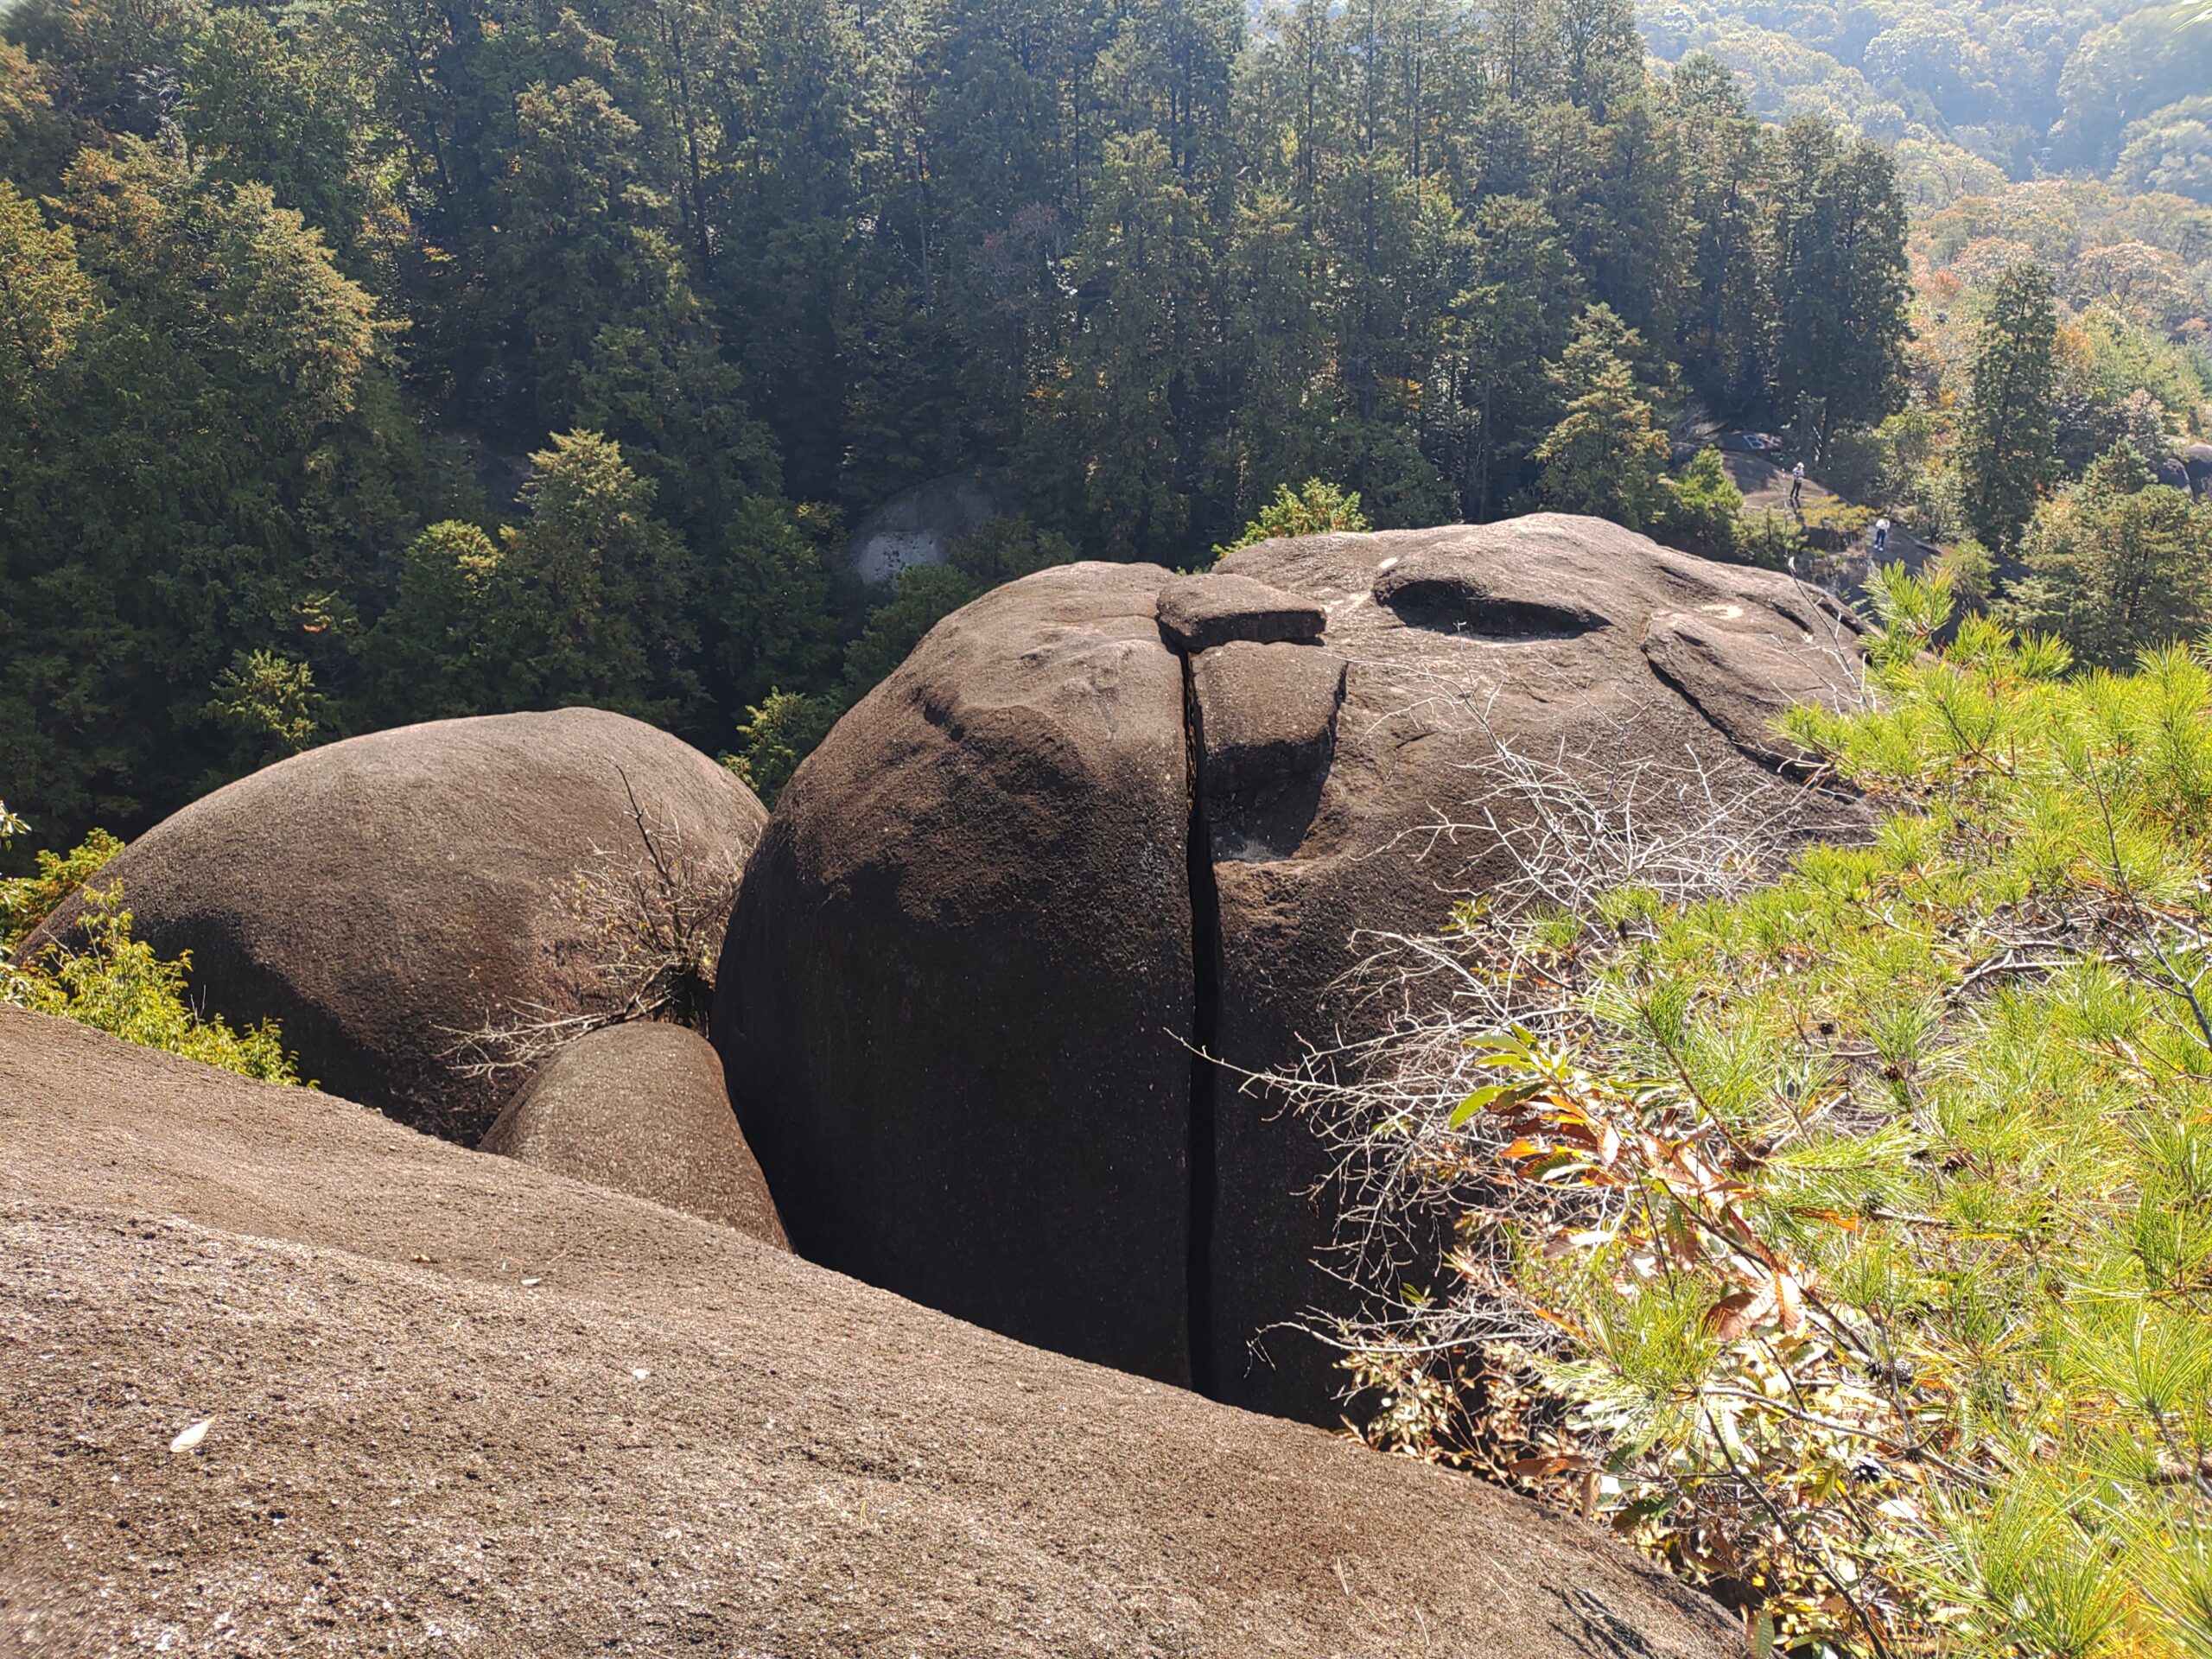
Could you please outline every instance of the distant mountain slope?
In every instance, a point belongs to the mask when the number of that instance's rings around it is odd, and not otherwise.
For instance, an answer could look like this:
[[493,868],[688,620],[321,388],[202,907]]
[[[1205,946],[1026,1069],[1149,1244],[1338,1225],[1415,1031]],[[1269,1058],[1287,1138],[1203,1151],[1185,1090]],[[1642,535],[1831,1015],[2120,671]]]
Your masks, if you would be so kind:
[[2212,86],[2212,9],[2199,0],[2148,7],[2126,0],[2052,5],[2046,0],[1884,0],[1830,6],[1814,0],[1656,0],[1640,8],[1640,21],[1651,52],[1669,62],[1696,50],[1710,51],[1749,79],[1755,107],[1772,118],[1816,111],[1899,143],[1955,147],[2018,180],[2051,171],[2088,171],[2212,201],[2212,123],[2206,122],[2202,95]]

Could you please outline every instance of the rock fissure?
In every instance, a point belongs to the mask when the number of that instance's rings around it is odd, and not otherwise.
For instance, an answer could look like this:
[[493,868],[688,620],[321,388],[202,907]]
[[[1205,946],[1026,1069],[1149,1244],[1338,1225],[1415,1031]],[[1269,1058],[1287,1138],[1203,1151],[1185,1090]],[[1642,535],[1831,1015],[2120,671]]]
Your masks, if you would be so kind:
[[[1372,1014],[1347,985],[1363,934],[1433,929],[1445,883],[1483,890],[1510,864],[1494,838],[1466,836],[1445,873],[1414,843],[1499,740],[1528,753],[1592,750],[1621,772],[1688,753],[1785,838],[1852,817],[1744,759],[1789,702],[1851,695],[1844,658],[1806,641],[1817,601],[1777,575],[1701,564],[1599,521],[1541,517],[1507,524],[1280,541],[1245,549],[1204,578],[1138,565],[1069,564],[1007,584],[938,626],[897,673],[845,717],[792,780],[747,873],[721,963],[714,1032],[746,1130],[803,1249],[840,1270],[1029,1342],[1264,1412],[1332,1422],[1340,1373],[1327,1344],[1294,1334],[1310,1311],[1351,1312],[1347,1288],[1315,1262],[1339,1224],[1328,1148],[1281,1096],[1243,1081],[1302,1064],[1307,1033],[1362,1037]],[[1382,600],[1446,600],[1457,639],[1410,626]],[[1476,698],[1484,722],[1417,719],[1432,699]],[[1656,833],[1703,820],[1653,797]]]
[[1220,1002],[1220,899],[1213,863],[1212,831],[1206,807],[1201,717],[1195,679],[1194,657],[1185,654],[1182,661],[1185,707],[1185,732],[1190,811],[1186,836],[1187,884],[1192,922],[1190,943],[1194,995],[1190,1066],[1187,1159],[1190,1196],[1187,1219],[1186,1327],[1192,1386],[1203,1395],[1216,1395],[1213,1331],[1213,1248],[1217,1194],[1216,1099],[1218,1069],[1212,1057],[1218,1034]]

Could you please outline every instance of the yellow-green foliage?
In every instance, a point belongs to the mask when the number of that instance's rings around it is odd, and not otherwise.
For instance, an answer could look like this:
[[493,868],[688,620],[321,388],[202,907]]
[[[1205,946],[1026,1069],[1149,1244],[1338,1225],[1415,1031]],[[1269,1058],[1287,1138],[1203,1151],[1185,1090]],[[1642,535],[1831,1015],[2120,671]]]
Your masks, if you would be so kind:
[[[21,942],[54,908],[121,850],[122,842],[98,831],[67,855],[41,853],[36,875],[0,881],[0,1001],[74,1020],[130,1041],[264,1081],[297,1084],[302,1079],[273,1020],[237,1032],[221,1020],[197,1014],[188,999],[190,956],[163,961],[148,943],[131,938],[131,913],[123,906],[119,883],[104,890],[88,889],[82,942],[67,950],[53,945],[18,961]],[[23,829],[0,804],[0,842]]]
[[1350,493],[1316,477],[1295,490],[1287,484],[1279,487],[1275,495],[1232,542],[1216,548],[1216,557],[1263,541],[1332,532],[1360,532],[1371,529],[1357,493]]
[[[1493,1081],[1454,1120],[1496,1148],[1501,1197],[1468,1225],[1509,1233],[1522,1305],[1557,1339],[1525,1344],[1505,1369],[1529,1399],[1515,1471],[1581,1501],[1693,1577],[1727,1586],[1764,1652],[2060,1659],[2212,1654],[2212,658],[2179,648],[2146,657],[2135,672],[2068,675],[2065,652],[1970,618],[1940,656],[1925,649],[1950,616],[1942,582],[1878,582],[1878,712],[1796,715],[1791,728],[1890,811],[1867,845],[1809,851],[1777,885],[1739,899],[1675,908],[1611,899],[1574,928],[1550,914],[1529,938],[1580,994],[1565,1026],[1476,1039]],[[1446,1367],[1383,1379],[1433,1390]]]
[[33,876],[0,880],[0,948],[16,949],[64,899],[100,871],[123,848],[123,842],[97,828],[76,848],[66,855],[41,849],[36,855],[36,872]]

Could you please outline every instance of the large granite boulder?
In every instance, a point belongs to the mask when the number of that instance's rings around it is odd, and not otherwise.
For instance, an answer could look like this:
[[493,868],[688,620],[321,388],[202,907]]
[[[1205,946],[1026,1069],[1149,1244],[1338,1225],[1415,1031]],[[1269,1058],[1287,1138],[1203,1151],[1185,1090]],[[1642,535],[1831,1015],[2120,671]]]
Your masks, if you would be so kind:
[[1582,777],[1663,834],[1739,797],[1748,823],[1848,821],[1849,804],[1809,798],[1772,720],[1794,701],[1855,695],[1856,643],[1820,594],[1781,576],[1700,562],[1597,520],[1544,516],[1494,526],[1318,537],[1255,545],[1197,580],[1142,566],[1072,565],[1004,588],[942,624],[798,772],[760,844],[732,922],[713,1017],[739,1114],[804,1254],[1028,1340],[1285,1414],[1326,1415],[1334,1379],[1326,1348],[1282,1327],[1344,1294],[1314,1263],[1336,1228],[1321,1140],[1251,1075],[1281,1071],[1361,1031],[1351,970],[1375,931],[1434,930],[1459,895],[1496,891],[1514,871],[1510,851],[1469,802],[1509,824],[1530,807],[1506,792],[1507,754]]
[[1187,1181],[1181,1174],[1189,1118],[1194,997],[1187,849],[1190,818],[1181,661],[1162,646],[1154,614],[1162,569],[1091,564],[1056,568],[992,593],[945,620],[796,773],[746,874],[763,898],[734,914],[721,969],[744,981],[715,1006],[715,1033],[741,1119],[800,1252],[932,1306],[1060,1351],[1168,1379],[1186,1374]]
[[253,1084],[54,1020],[0,1007],[0,1651],[54,1656],[460,1651],[488,1655],[962,1656],[962,1659],[1372,1659],[1413,1654],[1718,1659],[1741,1651],[1740,1624],[1593,1528],[1479,1482],[1012,1343],[701,1221],[422,1136],[342,1100]]
[[595,1031],[564,1046],[538,1068],[486,1133],[478,1150],[658,1203],[787,1249],[787,1240],[768,1189],[730,1108],[720,1059],[706,1039],[682,1026],[638,1020]]
[[[404,1122],[474,1145],[518,1085],[514,1071],[469,1076],[457,1069],[472,1031],[557,1023],[621,1001],[604,972],[625,888],[656,889],[659,879],[639,826],[642,817],[687,905],[726,905],[766,815],[747,788],[723,767],[672,736],[618,714],[576,709],[423,724],[348,740],[296,756],[217,791],[149,830],[109,865],[96,886],[118,882],[138,933],[166,957],[190,951],[194,995],[207,1010],[235,1023],[276,1020],[305,1076]],[[30,951],[68,937],[80,910],[73,901],[26,944]],[[474,1051],[496,1060],[528,1049],[497,1045]]]

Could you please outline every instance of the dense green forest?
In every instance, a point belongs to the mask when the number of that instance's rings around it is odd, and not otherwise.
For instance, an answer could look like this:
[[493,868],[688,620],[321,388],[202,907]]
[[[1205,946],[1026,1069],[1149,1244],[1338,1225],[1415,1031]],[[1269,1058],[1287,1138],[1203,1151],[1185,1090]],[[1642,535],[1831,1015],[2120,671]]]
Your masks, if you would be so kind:
[[[39,838],[60,843],[94,822],[129,833],[214,782],[316,738],[429,716],[583,700],[650,716],[709,748],[790,754],[941,613],[987,582],[1071,554],[1198,562],[1286,486],[1325,478],[1381,526],[1491,517],[1544,500],[1649,518],[1665,448],[1649,435],[1691,403],[1826,435],[1883,418],[1904,393],[1906,220],[1887,155],[1820,119],[1764,129],[1716,64],[1649,75],[1624,0],[1307,1],[1249,22],[1237,0],[777,0],[745,9],[654,0],[562,8],[510,0],[359,0],[217,9],[194,0],[21,0],[0,55],[0,776]],[[889,594],[852,592],[836,556],[852,518],[913,482],[977,466],[1005,469],[1027,513]],[[1640,456],[1624,480],[1585,475],[1578,456]]]
[[[2204,418],[2212,211],[2121,162],[2190,73],[2203,19],[2185,6],[2116,20],[2012,7],[1656,9],[1647,60],[1627,0],[1301,0],[1249,15],[1239,0],[776,0],[746,9],[658,0],[558,7],[514,0],[17,0],[0,22],[0,778],[39,844],[66,847],[93,823],[130,833],[214,784],[315,741],[421,718],[584,701],[639,714],[749,766],[764,790],[939,616],[991,583],[1072,556],[1198,563],[1272,502],[1318,480],[1377,527],[1478,519],[1544,505],[1603,513],[1702,551],[1780,563],[1862,526],[1751,519],[1698,447],[1719,424],[1780,430],[1845,491],[1938,542],[1975,537],[1955,574],[1962,596],[2002,601],[2036,505],[2126,439],[2153,472]],[[1974,426],[1974,365],[1993,294],[2021,264],[2052,274],[2048,445],[2031,419],[2024,498],[1976,505],[1973,480],[2011,436]],[[841,558],[849,526],[902,487],[976,467],[1001,477],[1018,511],[888,591],[862,589]],[[1800,99],[1742,47],[1758,30],[1814,43],[1914,118],[1900,128],[1849,99]],[[1904,87],[1932,60],[1914,29],[1965,41],[2004,110]]]

